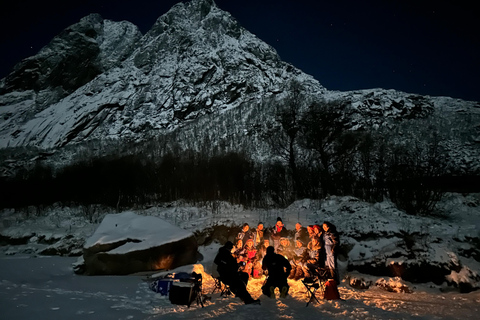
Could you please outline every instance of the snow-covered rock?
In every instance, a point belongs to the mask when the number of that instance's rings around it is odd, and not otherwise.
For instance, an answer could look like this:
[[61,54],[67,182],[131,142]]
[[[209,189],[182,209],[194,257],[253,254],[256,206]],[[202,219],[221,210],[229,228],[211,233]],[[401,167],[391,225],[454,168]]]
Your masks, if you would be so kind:
[[451,274],[446,277],[447,281],[451,284],[459,289],[459,291],[465,293],[480,289],[480,276],[477,271],[472,270],[468,267],[464,267],[459,271],[452,271]]
[[361,290],[365,290],[369,288],[372,285],[373,281],[365,278],[364,276],[358,274],[350,273],[345,278],[350,287]]
[[85,273],[89,275],[106,274],[129,274],[137,272],[167,269],[171,269],[196,262],[197,258],[197,241],[192,233],[177,227],[160,218],[148,216],[141,216],[131,212],[126,212],[119,214],[110,214],[106,216],[92,236],[85,241],[84,249]]
[[382,289],[390,292],[405,293],[411,293],[413,292],[411,288],[400,278],[398,277],[394,277],[396,278],[387,278],[389,279],[382,278],[378,279],[375,284],[378,287]]
[[39,250],[38,253],[42,255],[48,255],[69,256],[81,256],[83,253],[83,249],[84,239],[80,237],[74,237],[70,235],[59,240],[43,249]]

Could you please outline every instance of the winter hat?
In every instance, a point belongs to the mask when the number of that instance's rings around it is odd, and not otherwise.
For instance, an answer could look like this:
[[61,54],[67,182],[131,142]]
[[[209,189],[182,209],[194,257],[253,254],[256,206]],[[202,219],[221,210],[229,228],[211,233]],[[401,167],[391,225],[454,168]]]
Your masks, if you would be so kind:
[[234,245],[231,241],[227,241],[224,246],[225,248],[231,250],[234,246]]
[[277,223],[279,221],[283,223],[282,219],[280,218],[282,217],[277,217],[277,221],[276,219]]

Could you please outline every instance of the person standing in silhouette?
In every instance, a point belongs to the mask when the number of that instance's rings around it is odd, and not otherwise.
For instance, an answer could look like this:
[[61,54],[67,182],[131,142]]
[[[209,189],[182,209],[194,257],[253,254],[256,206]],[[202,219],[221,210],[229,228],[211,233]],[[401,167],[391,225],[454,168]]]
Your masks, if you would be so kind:
[[288,295],[289,286],[287,282],[287,279],[290,274],[292,268],[288,260],[280,254],[275,254],[274,247],[270,246],[267,249],[267,253],[265,257],[262,262],[262,269],[268,271],[268,276],[267,280],[265,284],[262,288],[262,292],[266,295],[272,298],[275,298],[275,289],[279,287],[280,293],[280,297],[284,298]]

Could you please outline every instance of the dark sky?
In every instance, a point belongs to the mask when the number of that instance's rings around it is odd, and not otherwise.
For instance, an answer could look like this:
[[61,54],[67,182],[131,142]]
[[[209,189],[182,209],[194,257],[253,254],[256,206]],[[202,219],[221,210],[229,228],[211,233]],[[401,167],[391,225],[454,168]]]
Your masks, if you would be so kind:
[[[275,48],[283,60],[314,76],[322,85],[331,90],[349,90],[375,88],[395,89],[411,93],[451,96],[457,98],[480,101],[480,12],[473,1],[456,0],[450,1],[390,0],[216,0],[217,6],[231,13],[244,27]],[[152,26],[156,19],[168,10],[178,0],[86,0],[79,2],[72,0],[19,0],[0,4],[0,78],[6,76],[17,62],[36,53],[62,30],[90,13],[100,13],[104,18],[116,21],[127,20],[137,25],[144,34]]]

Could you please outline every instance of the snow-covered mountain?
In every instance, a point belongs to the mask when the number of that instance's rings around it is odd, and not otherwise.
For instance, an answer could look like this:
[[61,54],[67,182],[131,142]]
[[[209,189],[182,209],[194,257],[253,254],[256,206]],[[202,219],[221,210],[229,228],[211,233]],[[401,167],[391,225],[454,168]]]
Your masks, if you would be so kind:
[[45,148],[54,148],[95,138],[130,139],[135,140],[167,130],[174,129],[186,121],[198,118],[205,114],[236,107],[242,103],[281,92],[284,83],[294,77],[298,77],[315,92],[325,92],[324,88],[315,80],[288,64],[281,61],[275,50],[241,27],[228,13],[221,10],[211,1],[195,0],[188,3],[179,3],[159,19],[148,33],[141,38],[136,27],[126,22],[117,23],[102,19],[97,15],[90,15],[67,29],[36,55],[21,62],[9,76],[2,81],[1,111],[2,115],[0,146],[4,148],[29,145]]
[[149,32],[142,36],[137,27],[128,22],[113,22],[92,14],[66,29],[36,55],[20,62],[9,75],[0,81],[0,148],[35,147],[44,151],[58,151],[66,148],[74,149],[89,141],[100,141],[104,144],[143,141],[173,132],[184,148],[199,149],[199,141],[207,141],[213,147],[229,136],[232,150],[246,150],[257,158],[264,158],[266,152],[259,135],[262,127],[271,122],[274,105],[288,94],[288,85],[293,79],[301,84],[309,99],[341,100],[351,114],[351,130],[381,127],[406,120],[436,116],[447,122],[452,134],[451,150],[467,163],[468,169],[480,167],[472,158],[479,155],[480,128],[477,123],[480,116],[480,104],[443,97],[420,96],[391,90],[375,89],[350,92],[332,92],[323,87],[318,81],[291,65],[282,61],[274,49],[240,26],[230,14],[218,8],[212,0],[193,0],[186,3],[179,3],[158,19]]

